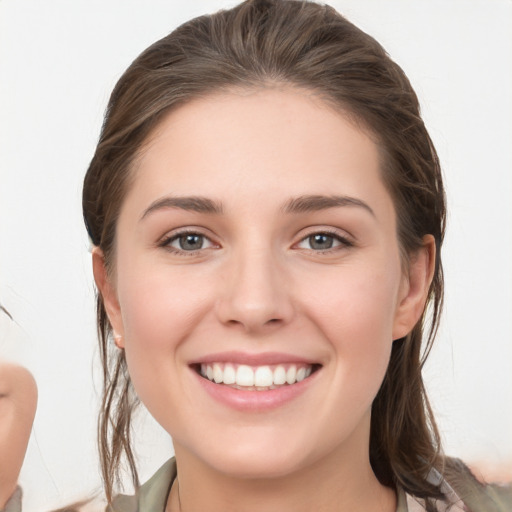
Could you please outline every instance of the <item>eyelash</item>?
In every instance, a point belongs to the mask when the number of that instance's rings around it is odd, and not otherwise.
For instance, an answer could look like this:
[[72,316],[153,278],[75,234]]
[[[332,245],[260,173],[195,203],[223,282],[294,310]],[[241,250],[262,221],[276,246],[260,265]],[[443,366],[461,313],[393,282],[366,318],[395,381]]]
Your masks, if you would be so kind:
[[192,256],[197,255],[197,253],[208,248],[202,248],[195,250],[185,250],[176,248],[171,246],[170,244],[175,241],[179,239],[188,235],[194,235],[200,237],[204,240],[208,241],[210,244],[215,245],[210,239],[209,237],[200,232],[196,230],[183,230],[164,237],[157,245],[168,251],[173,254],[188,256]]
[[316,254],[327,254],[339,250],[350,248],[354,246],[354,243],[349,239],[341,235],[336,231],[327,229],[317,231],[313,231],[302,238],[296,245],[300,244],[315,236],[321,235],[332,238],[340,244],[337,246],[321,250],[322,249],[317,250],[310,248],[305,248],[305,250],[312,252]]
[[[178,240],[182,237],[189,235],[197,236],[209,242],[210,244],[215,245],[209,237],[196,230],[183,230],[164,237],[157,245],[174,254],[189,256],[194,256],[199,252],[209,248],[202,247],[196,250],[185,250],[176,248],[171,246],[171,243]],[[313,231],[300,239],[300,241],[293,246],[297,246],[302,243],[315,236],[325,236],[333,239],[340,244],[334,247],[330,247],[326,249],[321,249],[317,250],[310,248],[303,248],[306,250],[318,254],[322,254],[331,253],[341,249],[345,249],[355,246],[352,241],[336,232],[326,229],[325,230]]]

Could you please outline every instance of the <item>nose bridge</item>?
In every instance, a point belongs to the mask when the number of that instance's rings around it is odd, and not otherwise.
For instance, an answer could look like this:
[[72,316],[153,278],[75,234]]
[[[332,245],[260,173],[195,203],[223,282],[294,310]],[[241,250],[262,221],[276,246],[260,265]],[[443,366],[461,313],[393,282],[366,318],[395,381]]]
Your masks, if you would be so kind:
[[241,325],[248,331],[257,331],[261,329],[267,329],[271,325],[282,324],[289,320],[292,314],[292,307],[286,280],[286,270],[281,259],[268,241],[266,246],[253,241],[237,248],[229,259],[227,272],[229,276],[219,306],[219,312],[222,322]]

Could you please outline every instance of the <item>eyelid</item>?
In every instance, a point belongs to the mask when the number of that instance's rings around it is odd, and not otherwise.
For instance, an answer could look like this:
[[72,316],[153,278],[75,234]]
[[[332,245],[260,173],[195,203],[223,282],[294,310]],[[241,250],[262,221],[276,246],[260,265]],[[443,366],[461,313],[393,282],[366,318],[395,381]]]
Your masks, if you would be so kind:
[[[220,245],[214,241],[212,235],[206,234],[204,228],[192,226],[186,226],[188,227],[177,228],[168,232],[157,241],[157,246],[167,250],[171,253],[189,255],[194,255],[202,251],[210,249],[213,247],[220,247]],[[170,243],[185,235],[197,235],[202,237],[209,242],[210,246],[195,250],[186,251],[171,246]]]
[[[315,226],[315,227],[308,228],[308,233],[301,233],[300,238],[294,245],[295,247],[316,253],[323,253],[335,251],[341,248],[349,248],[355,246],[354,238],[345,232],[335,228],[329,227]],[[298,247],[298,245],[315,235],[321,235],[319,234],[330,236],[339,242],[339,245],[323,250],[318,250]]]

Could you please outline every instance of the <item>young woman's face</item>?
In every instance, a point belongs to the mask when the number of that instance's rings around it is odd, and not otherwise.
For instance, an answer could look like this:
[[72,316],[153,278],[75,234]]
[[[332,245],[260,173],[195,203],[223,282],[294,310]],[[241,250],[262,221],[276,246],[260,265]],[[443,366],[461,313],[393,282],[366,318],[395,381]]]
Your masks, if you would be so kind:
[[393,203],[381,180],[377,145],[351,122],[306,91],[284,88],[225,93],[192,102],[172,112],[161,124],[136,165],[134,181],[122,207],[117,228],[115,274],[112,289],[102,288],[110,318],[125,350],[130,373],[138,395],[160,424],[173,436],[176,452],[224,473],[255,477],[284,475],[327,458],[361,458],[368,450],[370,407],[385,374],[393,339],[404,336],[418,316],[409,309],[410,281],[402,272]]

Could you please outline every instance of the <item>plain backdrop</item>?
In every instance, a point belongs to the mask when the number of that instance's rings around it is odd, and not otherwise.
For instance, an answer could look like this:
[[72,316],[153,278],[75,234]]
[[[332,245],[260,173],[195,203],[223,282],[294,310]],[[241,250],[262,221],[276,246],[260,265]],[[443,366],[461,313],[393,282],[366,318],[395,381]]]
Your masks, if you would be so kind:
[[[17,323],[0,319],[0,355],[23,363],[35,374],[39,387],[39,407],[21,480],[25,490],[25,512],[41,511],[101,489],[94,436],[99,386],[94,319],[94,294],[88,242],[81,218],[81,182],[95,146],[109,93],[121,73],[144,48],[193,16],[235,4],[231,1],[89,0],[1,0],[0,9],[0,302],[10,310]],[[512,459],[512,4],[511,0],[418,0],[400,1],[343,0],[330,2],[361,28],[376,37],[408,74],[419,96],[427,125],[439,152],[444,169],[449,205],[449,221],[444,256],[446,275],[446,307],[441,330],[425,372],[447,452],[469,460],[503,461]],[[171,442],[155,423],[142,415],[135,430],[142,480],[172,454]]]

